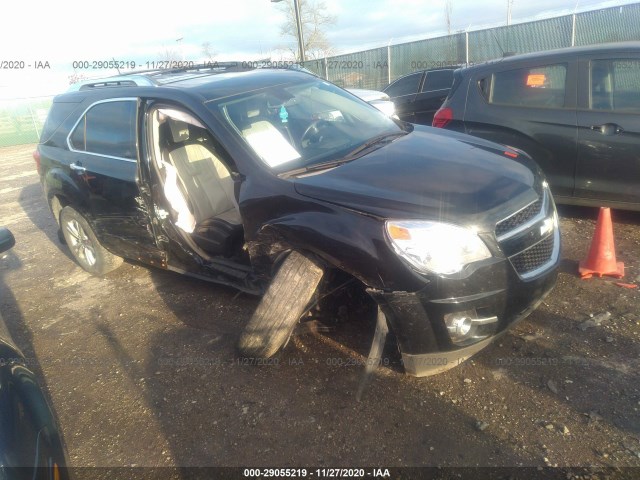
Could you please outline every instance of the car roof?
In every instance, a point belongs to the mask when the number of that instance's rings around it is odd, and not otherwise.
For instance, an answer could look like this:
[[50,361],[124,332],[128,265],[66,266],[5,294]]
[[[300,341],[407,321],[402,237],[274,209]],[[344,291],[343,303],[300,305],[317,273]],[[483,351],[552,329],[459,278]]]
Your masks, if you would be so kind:
[[146,93],[151,89],[161,89],[165,92],[179,90],[188,94],[190,93],[206,101],[214,100],[263,88],[276,85],[288,85],[302,83],[311,79],[322,80],[306,73],[287,69],[277,69],[260,68],[256,69],[242,69],[227,71],[219,71],[215,69],[183,70],[177,70],[162,72],[134,72],[129,74],[83,81],[71,86],[68,91],[58,96],[58,100],[74,96],[85,96],[93,93],[97,96],[104,97],[119,97],[124,91],[128,96],[138,88]]
[[506,65],[523,61],[537,59],[547,59],[552,60],[555,58],[567,56],[576,56],[594,53],[618,53],[629,52],[640,53],[640,41],[630,41],[628,42],[615,42],[595,45],[571,47],[520,54],[494,59],[481,63],[462,67],[461,70],[465,71],[478,70],[497,65],[495,64]]
[[186,61],[187,65],[173,68],[138,70],[119,75],[102,78],[90,79],[80,81],[70,86],[67,91],[89,90],[93,87],[118,86],[156,86],[173,83],[188,79],[202,77],[231,72],[248,71],[257,68],[252,62],[216,62],[218,61],[199,64],[194,64]]
[[416,74],[428,72],[443,71],[454,71],[459,68],[461,68],[461,65],[455,65],[429,68],[425,69],[411,71],[400,76],[393,80],[387,87],[396,82],[402,79],[411,75]]

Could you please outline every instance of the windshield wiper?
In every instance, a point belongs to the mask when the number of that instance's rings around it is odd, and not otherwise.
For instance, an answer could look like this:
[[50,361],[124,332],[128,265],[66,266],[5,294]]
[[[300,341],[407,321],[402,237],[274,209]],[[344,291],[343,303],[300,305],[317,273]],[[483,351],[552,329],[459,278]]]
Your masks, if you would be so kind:
[[341,165],[355,159],[346,159],[342,158],[340,159],[321,163],[299,168],[284,172],[280,174],[283,177],[287,178],[310,172],[328,169]]
[[390,142],[396,137],[403,136],[407,134],[407,132],[394,132],[392,133],[387,133],[376,136],[370,139],[363,144],[359,146],[355,149],[347,154],[341,161],[349,161],[359,157],[365,151],[374,146],[379,145]]
[[357,159],[364,154],[364,152],[377,145],[382,145],[390,142],[397,137],[406,135],[408,132],[395,132],[391,133],[387,133],[375,136],[345,155],[345,156],[335,160],[319,163],[285,172],[283,172],[283,176],[289,177],[305,173],[333,168]]

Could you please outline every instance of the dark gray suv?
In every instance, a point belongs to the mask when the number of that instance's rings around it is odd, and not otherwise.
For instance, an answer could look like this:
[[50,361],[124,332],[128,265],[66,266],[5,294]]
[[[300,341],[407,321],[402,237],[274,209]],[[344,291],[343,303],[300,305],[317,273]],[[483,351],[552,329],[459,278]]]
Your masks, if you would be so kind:
[[434,117],[433,126],[459,131],[526,151],[544,170],[557,203],[606,206],[640,211],[640,78],[640,41],[566,49],[516,56],[457,70],[454,75],[454,84],[448,98]]

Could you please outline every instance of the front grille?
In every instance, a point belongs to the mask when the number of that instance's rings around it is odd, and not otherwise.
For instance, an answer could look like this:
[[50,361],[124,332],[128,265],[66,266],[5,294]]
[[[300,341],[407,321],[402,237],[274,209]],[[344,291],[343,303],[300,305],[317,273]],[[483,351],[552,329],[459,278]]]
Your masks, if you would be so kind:
[[553,233],[541,241],[525,250],[511,257],[510,258],[512,265],[520,276],[525,275],[541,267],[550,261],[554,250],[555,235]]
[[[559,235],[554,205],[549,189],[545,187],[539,199],[497,223],[495,229],[496,238],[518,275],[524,280],[534,277],[549,268],[557,261],[559,253]],[[547,222],[553,221],[552,226]]]
[[500,237],[516,229],[529,221],[541,211],[543,204],[542,197],[540,199],[531,204],[507,218],[497,223],[495,231],[496,237]]

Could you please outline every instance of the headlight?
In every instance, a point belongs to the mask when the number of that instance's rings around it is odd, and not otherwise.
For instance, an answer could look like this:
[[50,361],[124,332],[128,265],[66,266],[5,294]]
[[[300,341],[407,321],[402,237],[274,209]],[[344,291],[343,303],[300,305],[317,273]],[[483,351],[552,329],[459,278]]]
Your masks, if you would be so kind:
[[395,114],[395,105],[392,101],[386,100],[375,100],[368,103],[375,107],[389,117],[393,117]]
[[444,223],[424,221],[386,221],[386,230],[389,240],[396,253],[406,260],[418,271],[424,273],[453,274],[462,270],[467,264],[492,257],[490,251],[474,230]]

